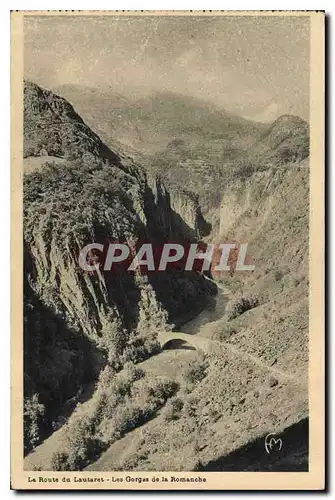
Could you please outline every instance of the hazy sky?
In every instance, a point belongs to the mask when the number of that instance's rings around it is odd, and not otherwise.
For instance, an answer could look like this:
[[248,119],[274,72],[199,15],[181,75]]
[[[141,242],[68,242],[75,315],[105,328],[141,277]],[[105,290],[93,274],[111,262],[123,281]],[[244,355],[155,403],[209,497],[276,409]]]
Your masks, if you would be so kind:
[[261,121],[271,121],[281,114],[290,113],[308,119],[309,109],[309,19],[302,17],[199,17],[75,17],[58,16],[54,17],[26,17],[25,22],[25,77],[49,89],[68,83],[108,88],[127,96],[143,96],[155,91],[170,91],[186,94],[208,100],[236,114]]

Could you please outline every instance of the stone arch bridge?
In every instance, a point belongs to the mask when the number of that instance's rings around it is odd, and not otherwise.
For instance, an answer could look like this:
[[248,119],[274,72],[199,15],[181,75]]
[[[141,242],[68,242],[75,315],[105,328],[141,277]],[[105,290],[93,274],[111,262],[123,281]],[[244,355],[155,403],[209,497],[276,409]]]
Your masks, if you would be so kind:
[[169,332],[164,331],[159,333],[157,339],[162,349],[170,342],[175,340],[179,340],[184,342],[198,350],[205,352],[203,353],[208,353],[212,352],[213,348],[213,342],[209,339],[195,335],[182,333],[181,332],[167,331]]

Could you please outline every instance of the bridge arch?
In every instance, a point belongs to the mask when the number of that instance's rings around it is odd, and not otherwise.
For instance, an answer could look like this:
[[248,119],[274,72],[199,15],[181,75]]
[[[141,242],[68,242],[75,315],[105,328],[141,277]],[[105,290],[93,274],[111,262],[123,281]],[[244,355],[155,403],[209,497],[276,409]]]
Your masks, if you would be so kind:
[[159,334],[157,339],[160,344],[161,348],[163,349],[174,341],[180,341],[188,345],[197,350],[205,352],[209,352],[210,348],[208,339],[203,338],[195,335],[180,333],[182,332],[176,332],[170,331],[172,332],[162,332]]
[[173,338],[175,339],[168,339],[160,343],[161,349],[170,349],[168,348],[174,349],[193,350],[197,350],[197,349],[192,343],[178,338]]

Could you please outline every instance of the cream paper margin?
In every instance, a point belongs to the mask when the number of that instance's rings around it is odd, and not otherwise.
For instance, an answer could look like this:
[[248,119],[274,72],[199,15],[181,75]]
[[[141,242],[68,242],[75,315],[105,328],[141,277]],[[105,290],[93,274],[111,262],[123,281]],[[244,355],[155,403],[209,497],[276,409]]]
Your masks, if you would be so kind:
[[[316,490],[325,488],[325,401],[324,276],[324,141],[325,134],[324,125],[325,46],[324,33],[325,16],[323,12],[303,11],[12,11],[11,16],[11,245],[11,488],[22,490],[69,490],[73,489],[92,490],[209,490]],[[309,276],[310,280],[309,319],[309,472],[198,472],[194,473],[184,472],[33,472],[23,471],[23,274],[22,193],[23,149],[23,24],[24,16],[52,16],[242,16],[308,16],[310,20],[310,209],[310,235]],[[153,482],[153,478],[174,476],[182,478],[203,477],[207,482],[188,483]],[[104,482],[74,483],[74,477],[113,477],[123,478],[123,482],[109,483]],[[126,477],[135,478],[149,478],[149,483],[126,482]],[[58,483],[47,482],[39,484],[38,477],[49,478],[60,478]],[[70,478],[70,482],[63,482],[61,478]],[[28,478],[36,478],[38,482],[31,482]]]

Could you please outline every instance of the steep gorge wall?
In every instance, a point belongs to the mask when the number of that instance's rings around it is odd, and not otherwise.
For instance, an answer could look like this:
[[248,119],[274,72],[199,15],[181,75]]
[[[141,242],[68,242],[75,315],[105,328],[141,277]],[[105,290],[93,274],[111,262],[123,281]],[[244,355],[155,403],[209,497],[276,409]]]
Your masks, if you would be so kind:
[[[128,158],[109,151],[82,121],[66,101],[32,84],[26,85],[25,99],[26,149],[33,150],[35,155],[44,154],[45,144],[57,143],[59,126],[66,121],[67,138],[75,137],[75,158],[69,142],[63,142],[58,153],[64,156],[66,161],[60,164],[46,165],[40,169],[25,176],[24,195],[25,247],[33,266],[26,266],[26,273],[31,287],[39,299],[75,330],[104,345],[104,337],[112,324],[128,333],[141,330],[156,332],[161,323],[165,327],[189,310],[189,303],[193,304],[196,312],[208,293],[214,292],[203,279],[196,275],[182,273],[172,276],[143,276],[137,274],[105,272],[101,270],[89,274],[78,266],[78,256],[82,247],[88,243],[95,242],[121,241],[133,245],[140,241],[162,241],[190,237],[187,228],[196,236],[199,216],[199,210],[195,200],[184,202],[172,197],[158,179],[148,181],[145,173]],[[48,120],[47,137],[40,141],[38,124]]]
[[112,272],[103,270],[103,266],[90,273],[80,268],[78,260],[80,250],[89,243],[101,243],[106,249],[109,242],[117,241],[128,244],[132,249],[144,242],[160,243],[171,240],[186,240],[197,237],[197,219],[199,211],[195,203],[172,205],[171,196],[160,179],[148,180],[146,173],[125,155],[110,151],[73,110],[71,105],[51,92],[26,82],[24,97],[24,145],[26,162],[38,158],[38,168],[30,168],[24,177],[24,331],[25,415],[24,419],[25,447],[27,452],[44,436],[50,434],[52,421],[57,420],[62,407],[86,384],[96,378],[102,366],[109,363],[113,370],[119,370],[128,361],[136,363],[157,352],[159,345],[155,339],[160,330],[167,330],[186,316],[194,315],[205,306],[209,295],[216,293],[216,288],[196,273],[181,271],[143,275],[138,271],[132,274],[122,270]]

